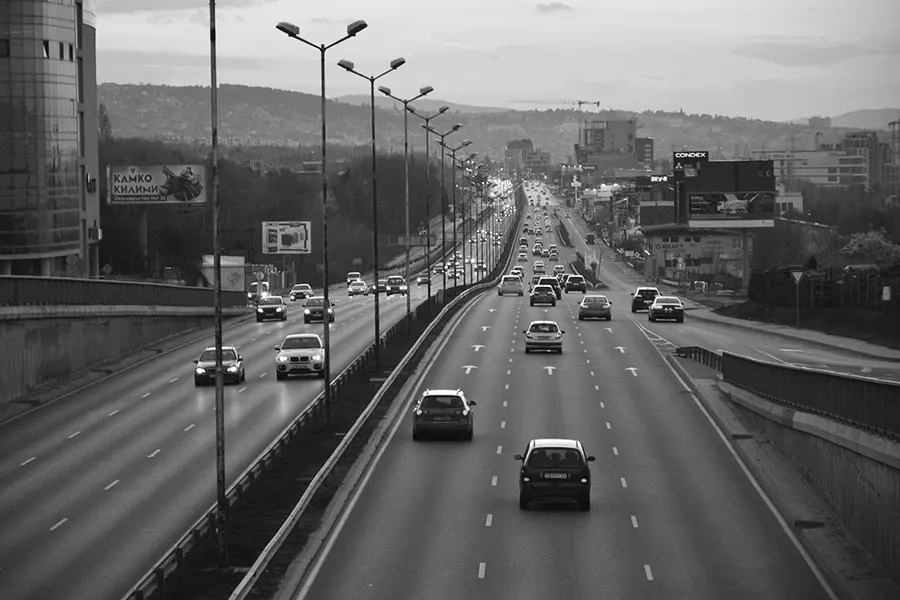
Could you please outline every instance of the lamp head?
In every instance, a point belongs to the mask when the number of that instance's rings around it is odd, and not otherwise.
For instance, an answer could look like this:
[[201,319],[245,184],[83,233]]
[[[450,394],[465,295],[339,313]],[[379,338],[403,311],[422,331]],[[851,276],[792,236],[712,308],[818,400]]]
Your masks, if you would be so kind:
[[353,62],[345,59],[341,59],[337,64],[342,68],[346,70],[351,72],[355,70],[355,66]]
[[390,88],[385,86],[379,86],[378,89],[381,93],[388,96],[392,96],[392,93]]
[[403,57],[398,57],[390,62],[390,69],[395,70],[399,68],[406,63],[406,59]]
[[428,94],[434,91],[434,88],[430,86],[425,86],[421,88],[420,87],[419,94],[423,96]]
[[347,35],[351,37],[356,36],[360,32],[367,28],[367,23],[363,20],[358,20],[353,22],[347,26]]
[[450,107],[445,105],[445,106],[440,107],[438,110],[438,114],[442,114],[449,110],[450,108]]
[[451,130],[452,131],[454,132],[459,130],[462,126],[463,125],[458,123],[453,126]]
[[276,29],[284,33],[289,36],[294,37],[299,36],[299,27],[293,23],[287,22],[280,22],[276,25]]

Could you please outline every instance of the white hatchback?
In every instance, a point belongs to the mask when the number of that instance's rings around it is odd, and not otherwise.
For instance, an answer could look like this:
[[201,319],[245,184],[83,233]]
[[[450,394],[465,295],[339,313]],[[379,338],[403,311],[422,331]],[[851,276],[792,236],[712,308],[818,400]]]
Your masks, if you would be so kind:
[[522,280],[519,276],[510,274],[503,277],[499,286],[498,287],[498,296],[502,296],[509,294],[520,296],[524,296],[524,286]]

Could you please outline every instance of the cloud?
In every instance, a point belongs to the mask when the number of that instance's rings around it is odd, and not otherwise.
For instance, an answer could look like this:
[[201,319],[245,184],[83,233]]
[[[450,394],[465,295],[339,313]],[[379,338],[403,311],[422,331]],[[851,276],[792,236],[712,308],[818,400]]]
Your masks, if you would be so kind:
[[[97,7],[97,15],[126,14],[138,12],[155,12],[194,9],[208,9],[208,0],[98,0]],[[251,5],[257,5],[275,1],[273,0],[217,0],[217,7],[225,8],[234,7],[241,7],[246,8]]]
[[848,44],[821,42],[756,42],[737,48],[733,53],[740,56],[787,67],[820,66],[832,65],[843,61],[880,53],[865,48]]
[[564,11],[573,11],[574,9],[571,5],[560,2],[555,2],[537,3],[535,6],[538,11],[544,13],[548,13]]

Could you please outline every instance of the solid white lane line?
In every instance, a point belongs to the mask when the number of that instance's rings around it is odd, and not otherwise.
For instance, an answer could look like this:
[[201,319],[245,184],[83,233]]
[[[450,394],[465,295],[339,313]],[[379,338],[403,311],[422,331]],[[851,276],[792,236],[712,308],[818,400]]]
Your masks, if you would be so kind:
[[623,488],[627,488],[627,483],[625,478],[623,476],[621,479],[620,477],[621,484]]
[[161,451],[161,449],[157,449],[147,456],[147,458],[153,458],[158,455]]
[[638,522],[636,516],[632,515],[631,517],[631,521],[634,529],[640,528],[639,527]]
[[505,429],[506,425],[506,423],[505,421],[501,421],[501,426],[500,424],[501,429]]
[[618,456],[619,454],[617,447],[613,447],[612,449],[615,456]]
[[492,523],[492,514],[487,514],[485,524],[486,527],[490,527]]
[[119,409],[116,409],[108,414],[109,417],[116,415],[119,411],[120,413]]
[[480,579],[484,579],[485,575],[486,565],[486,563],[482,562],[480,564],[479,562],[478,573],[478,578]]
[[262,378],[266,376],[267,374],[268,373],[264,373],[260,375],[259,378]]
[[67,522],[68,518],[63,518],[55,524],[49,529],[50,532],[54,531],[60,527]]
[[104,487],[104,491],[108,491],[109,490],[118,484],[120,480],[117,479],[110,483],[106,486]]
[[25,466],[32,462],[32,461],[36,460],[36,457],[32,457],[27,460],[21,463],[20,462],[20,466]]
[[648,581],[653,581],[654,579],[651,569],[649,565],[644,565],[645,574]]
[[502,453],[502,444],[501,446],[497,446],[497,449],[496,454],[498,454],[498,455]]
[[238,393],[244,392],[247,388],[248,387],[242,387],[242,388],[238,390]]
[[81,434],[82,432],[83,431],[79,430],[68,436],[68,439],[71,439]]
[[191,424],[182,431],[187,432],[189,431],[195,427],[195,424]]
[[148,397],[152,394],[151,392],[147,392],[140,397],[143,399],[144,399]]
[[176,382],[180,378],[176,377],[169,381],[170,385],[171,384]]
[[608,430],[611,429],[611,424],[608,422],[606,422],[606,427]]

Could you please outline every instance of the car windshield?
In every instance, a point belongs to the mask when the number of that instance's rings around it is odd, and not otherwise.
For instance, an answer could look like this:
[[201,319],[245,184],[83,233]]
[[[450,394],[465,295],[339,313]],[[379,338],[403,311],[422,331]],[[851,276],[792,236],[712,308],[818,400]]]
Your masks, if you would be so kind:
[[378,282],[378,284],[383,286],[386,285],[386,280],[382,279],[379,279]]
[[585,281],[584,280],[583,276],[570,275],[567,280],[567,283],[582,283]]
[[281,305],[283,302],[281,296],[271,296],[269,297],[261,298],[259,302],[260,305]]
[[282,350],[305,349],[321,348],[321,344],[318,337],[314,336],[305,336],[301,337],[289,337],[284,340],[281,346]]
[[657,297],[655,301],[659,304],[672,305],[679,305],[681,301],[677,298],[673,297]]
[[404,283],[404,280],[400,277],[392,277],[387,280],[389,284],[395,285]]
[[428,395],[423,398],[421,403],[420,408],[425,409],[461,409],[465,407],[461,398],[457,396],[436,396]]
[[307,300],[306,307],[320,307],[324,306],[324,298],[318,297],[320,298],[311,298]]
[[[216,351],[213,349],[208,349],[203,351],[199,359],[200,362],[214,362],[216,359]],[[222,352],[223,361],[232,361],[236,360],[236,354],[234,350],[230,349],[223,349]]]
[[360,277],[360,273],[358,272],[350,272],[347,277],[350,279],[356,279]]
[[553,289],[549,286],[543,285],[539,285],[534,288],[534,294],[553,294]]
[[535,323],[531,325],[530,332],[535,333],[558,333],[558,326],[554,323]]
[[608,299],[603,296],[588,296],[582,301],[586,304],[595,304],[604,305],[608,303]]
[[578,451],[570,448],[535,448],[530,454],[528,458],[528,466],[538,468],[570,467],[568,468],[583,466],[583,461]]
[[358,280],[351,283],[351,287],[360,287],[365,285],[366,284],[362,281],[361,281]]
[[516,276],[504,276],[503,281],[503,283],[510,284],[515,284],[519,283],[519,278]]
[[645,289],[643,290],[639,290],[636,295],[645,298],[654,298],[658,295],[658,291],[654,290]]
[[555,287],[555,285],[558,285],[558,281],[554,278],[542,278],[539,282],[540,285],[547,285],[551,287]]
[[311,289],[311,286],[308,284],[296,284],[298,285],[294,285],[292,289],[295,291],[307,291]]

